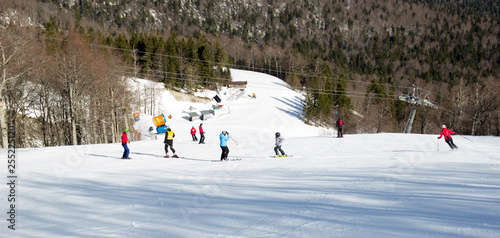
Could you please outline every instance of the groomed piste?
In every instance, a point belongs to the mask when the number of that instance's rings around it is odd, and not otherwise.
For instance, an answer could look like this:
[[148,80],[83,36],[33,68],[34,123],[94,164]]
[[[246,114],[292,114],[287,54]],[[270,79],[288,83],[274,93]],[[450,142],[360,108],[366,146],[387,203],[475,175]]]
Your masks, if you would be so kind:
[[[265,74],[239,70],[230,70],[234,81],[248,81],[243,95],[235,97],[230,89],[219,92],[225,112],[206,120],[188,120],[189,107],[198,111],[212,108],[216,101],[193,103],[176,99],[160,84],[156,85],[161,90],[157,111],[150,115],[142,114],[133,127],[142,134],[142,140],[130,142],[130,160],[120,160],[123,149],[119,143],[41,148],[17,149],[18,172],[16,232],[8,231],[10,237],[481,237],[499,237],[500,195],[500,138],[483,136],[453,137],[460,150],[451,151],[443,140],[437,141],[437,135],[403,134],[345,134],[343,139],[334,138],[335,130],[305,125],[301,117],[301,93],[292,90],[281,80]],[[163,134],[149,135],[149,128],[154,125],[152,118],[161,114],[172,116],[165,122],[175,133],[174,146],[180,158],[164,158]],[[210,162],[220,158],[219,135],[222,130],[227,130],[237,143],[229,141],[229,158],[241,160],[216,163]],[[272,158],[275,132],[280,132],[284,140],[282,149],[294,157]],[[204,145],[193,142],[190,133],[191,127],[197,128],[203,122],[206,137]],[[7,229],[7,186],[3,185],[2,205],[4,212],[3,227]],[[204,91],[196,94],[211,99],[216,92]],[[2,149],[1,163],[7,165],[7,151]],[[146,80],[131,81],[131,87],[140,87]],[[6,177],[5,168],[2,173]]]

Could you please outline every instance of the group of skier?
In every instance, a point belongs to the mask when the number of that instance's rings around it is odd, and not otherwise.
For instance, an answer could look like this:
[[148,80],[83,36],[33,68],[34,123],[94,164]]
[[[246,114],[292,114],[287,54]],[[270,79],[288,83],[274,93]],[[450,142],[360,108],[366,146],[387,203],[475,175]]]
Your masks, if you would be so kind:
[[[201,123],[200,122],[199,129],[200,137],[199,144],[205,144],[204,140],[205,140],[204,132],[203,128],[203,124]],[[194,126],[192,126],[191,131],[191,133],[193,141],[198,141],[198,139],[196,135],[196,131],[197,132]]]
[[[166,132],[164,141],[165,147],[165,151],[166,155],[163,157],[168,158],[169,158],[169,147],[173,154],[173,156],[171,157],[178,158],[178,156],[175,151],[173,147],[173,138],[175,137],[175,133],[172,131],[170,127],[168,127]],[[205,140],[204,132],[202,123],[200,123],[199,127],[200,139],[199,144],[205,144],[204,140]],[[196,132],[197,132],[194,126],[193,126],[191,130],[191,133],[193,141],[198,141],[198,139],[196,136]]]
[[[220,159],[221,161],[228,160],[229,149],[227,143],[231,137],[227,131],[223,130],[219,136],[220,146],[222,151]],[[165,158],[169,158],[169,147],[172,152],[174,158],[178,158],[178,157],[173,146],[173,138],[175,137],[175,133],[168,126],[164,141],[165,147]],[[441,135],[437,138],[440,139],[443,137],[452,150],[459,149],[454,143],[451,135],[456,133],[448,129],[446,125],[442,125]],[[275,135],[275,148],[274,146],[275,157],[282,157],[287,156],[281,147],[284,140],[280,133],[281,132],[276,132]],[[122,144],[124,151],[122,159],[130,159],[129,155],[130,151],[127,145],[129,143],[127,134],[129,130],[125,129],[122,135]],[[338,117],[340,118],[336,121],[337,133],[337,137],[342,138],[343,136],[343,122],[342,117]],[[200,123],[199,128],[200,137],[199,144],[204,144],[205,137],[202,123]],[[191,133],[193,141],[198,141],[198,138],[196,136],[196,130],[194,126],[191,129]]]
[[[446,128],[446,125],[442,125],[441,128],[442,128],[440,136],[437,138],[440,139],[444,136],[445,142],[449,145],[452,150],[455,150],[459,148],[455,145],[451,136],[451,134],[455,134],[456,133]],[[337,131],[337,136],[338,138],[342,138],[343,136],[343,122],[342,117],[339,117],[339,118],[336,123]]]
[[[179,158],[173,146],[173,140],[176,134],[168,126],[165,135],[164,143],[165,145],[164,149],[166,154],[164,157],[169,159],[169,148],[172,152],[174,158]],[[221,161],[228,160],[229,149],[227,143],[231,137],[228,132],[224,130],[219,136],[220,146],[222,151],[220,159]],[[281,157],[286,156],[286,154],[281,147],[284,140],[278,131],[275,135],[275,146],[274,150],[276,154],[276,157]],[[122,144],[124,151],[122,159],[130,159],[129,155],[130,151],[128,147],[129,142],[127,133],[129,132],[129,129],[124,129],[122,136]],[[200,139],[199,144],[205,144],[205,133],[203,129],[203,125],[201,122],[199,126]],[[191,133],[193,141],[198,141],[196,134],[196,130],[193,125],[191,129]],[[280,156],[279,151],[281,154]]]

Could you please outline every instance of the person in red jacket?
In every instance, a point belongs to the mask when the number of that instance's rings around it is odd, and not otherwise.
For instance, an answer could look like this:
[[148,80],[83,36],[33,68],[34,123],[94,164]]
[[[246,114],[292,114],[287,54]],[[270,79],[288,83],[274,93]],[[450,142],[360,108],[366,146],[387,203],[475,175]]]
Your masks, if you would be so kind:
[[339,133],[337,133],[338,135],[336,136],[340,138],[343,137],[343,124],[342,117],[339,117],[338,121],[336,123],[336,127],[338,128],[337,132]]
[[204,139],[205,141],[204,131],[202,125],[204,124],[200,123],[199,127],[200,139],[199,144],[205,144]]
[[453,150],[458,148],[454,143],[452,138],[450,134],[454,134],[456,133],[446,128],[446,125],[442,125],[442,130],[440,136],[437,138],[439,139],[444,136],[444,138],[446,142],[450,147]]
[[123,154],[122,159],[132,159],[129,156],[130,151],[127,144],[129,143],[128,138],[127,131],[128,133],[129,129],[124,129],[124,131],[122,135],[122,145],[124,149],[124,153]]
[[194,126],[192,126],[191,133],[193,141],[198,141],[197,137],[196,136],[196,130]]

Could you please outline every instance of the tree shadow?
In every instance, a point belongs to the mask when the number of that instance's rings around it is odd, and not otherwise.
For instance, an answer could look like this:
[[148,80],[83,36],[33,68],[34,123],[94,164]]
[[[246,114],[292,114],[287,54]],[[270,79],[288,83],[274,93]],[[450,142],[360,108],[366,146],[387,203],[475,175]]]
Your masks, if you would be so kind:
[[277,107],[277,109],[284,112],[289,115],[298,119],[302,120],[302,110],[303,106],[302,101],[298,96],[293,97],[293,99],[283,98],[279,98],[272,96],[271,98],[280,102],[292,109],[288,110],[282,107]]

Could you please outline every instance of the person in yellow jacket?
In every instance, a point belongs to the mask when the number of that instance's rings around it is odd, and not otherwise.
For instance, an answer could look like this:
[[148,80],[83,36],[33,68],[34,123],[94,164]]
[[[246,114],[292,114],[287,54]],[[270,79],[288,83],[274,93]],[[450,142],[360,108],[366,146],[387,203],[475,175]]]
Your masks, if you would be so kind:
[[172,157],[178,158],[178,156],[177,156],[174,148],[173,147],[173,139],[175,136],[174,132],[172,131],[170,127],[169,128],[168,126],[167,131],[165,134],[165,141],[164,139],[165,149],[166,155],[163,157],[167,158],[171,156],[168,155],[168,150],[169,146],[170,148],[174,154],[173,155]]

